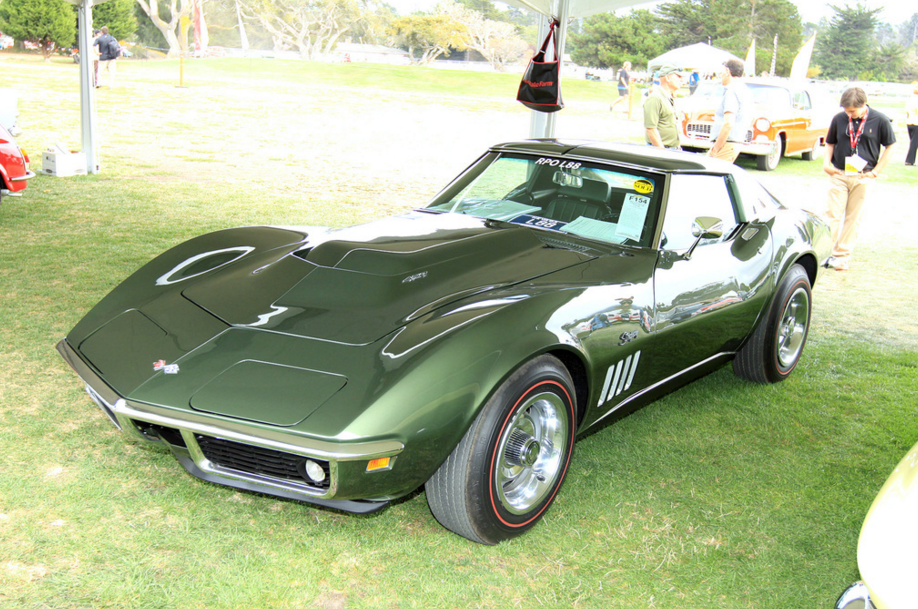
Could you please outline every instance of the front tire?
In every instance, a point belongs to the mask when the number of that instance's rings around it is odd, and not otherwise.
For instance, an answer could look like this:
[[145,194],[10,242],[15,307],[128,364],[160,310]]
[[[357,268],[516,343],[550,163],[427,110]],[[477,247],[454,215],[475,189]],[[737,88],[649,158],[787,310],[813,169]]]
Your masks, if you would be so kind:
[[534,526],[549,508],[562,484],[572,455],[575,431],[575,395],[570,375],[560,361],[549,355],[543,355],[527,362],[502,384],[485,405],[459,444],[426,484],[427,500],[433,515],[446,528],[475,542],[492,545],[522,534]]
[[772,171],[777,168],[784,153],[784,144],[783,139],[778,135],[772,149],[767,155],[761,155],[756,157],[757,166],[758,170],[765,171]]
[[799,265],[794,265],[782,279],[766,318],[761,321],[751,337],[736,355],[732,365],[736,376],[760,383],[776,383],[784,380],[791,374],[799,361],[807,338],[810,319],[812,298],[809,278],[805,270]]

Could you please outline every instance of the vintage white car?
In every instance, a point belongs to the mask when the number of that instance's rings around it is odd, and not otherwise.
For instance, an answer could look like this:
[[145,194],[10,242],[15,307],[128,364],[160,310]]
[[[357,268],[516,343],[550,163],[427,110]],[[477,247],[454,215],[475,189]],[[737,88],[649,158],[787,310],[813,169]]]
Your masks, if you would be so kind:
[[914,608],[918,602],[918,582],[915,577],[918,572],[918,518],[918,444],[916,444],[898,464],[875,499],[865,519],[858,542],[857,557],[861,580],[848,587],[836,602],[835,609],[905,609]]
[[[805,160],[814,160],[821,157],[821,150],[831,117],[831,111],[821,111],[816,108],[813,97],[809,91],[782,79],[749,78],[745,80],[755,102],[755,109],[750,127],[744,141],[736,144],[742,154],[756,156],[758,170],[771,171],[777,167],[782,157],[801,154]],[[717,81],[708,81],[700,84],[693,95],[680,99],[678,109],[683,115],[681,138],[682,149],[698,151],[709,149],[712,144],[711,132],[716,111],[724,92],[723,86]]]

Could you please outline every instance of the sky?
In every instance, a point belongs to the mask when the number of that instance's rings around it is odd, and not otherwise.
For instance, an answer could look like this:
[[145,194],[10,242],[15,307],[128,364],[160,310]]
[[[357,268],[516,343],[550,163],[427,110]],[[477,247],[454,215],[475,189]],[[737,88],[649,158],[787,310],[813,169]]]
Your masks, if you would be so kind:
[[[884,8],[878,16],[880,21],[897,25],[910,19],[913,14],[918,13],[918,6],[914,0],[860,0],[861,4],[871,9]],[[832,0],[828,2],[820,0],[790,0],[796,5],[804,23],[809,22],[818,23],[821,17],[830,17],[834,14],[829,4],[843,6],[848,5],[853,6],[857,4],[857,0]],[[431,10],[438,0],[384,0],[395,7],[401,14],[408,14],[420,10]],[[636,8],[651,8],[659,2],[645,2],[634,7]]]

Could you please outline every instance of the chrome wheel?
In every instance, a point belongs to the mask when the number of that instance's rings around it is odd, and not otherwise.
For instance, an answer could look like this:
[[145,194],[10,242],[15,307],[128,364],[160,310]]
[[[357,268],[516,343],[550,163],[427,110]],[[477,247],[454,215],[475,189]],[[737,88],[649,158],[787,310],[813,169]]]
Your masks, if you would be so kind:
[[495,487],[500,502],[504,509],[513,514],[524,514],[543,501],[555,487],[568,451],[566,445],[569,436],[568,419],[565,413],[565,404],[554,392],[544,392],[529,397],[509,422],[504,430],[497,448],[499,463],[495,470]]
[[782,316],[778,330],[777,343],[777,352],[779,364],[783,369],[792,366],[799,358],[805,342],[809,317],[809,296],[807,291],[801,287],[796,290],[788,300]]
[[776,383],[784,380],[793,372],[801,357],[807,337],[811,311],[811,289],[808,274],[801,265],[794,265],[785,275],[778,286],[768,313],[737,353],[733,363],[734,372],[741,377],[758,383]]
[[777,168],[783,154],[783,141],[779,136],[775,141],[771,149],[767,155],[759,156],[757,158],[757,168],[762,171],[771,171]]
[[498,387],[485,404],[462,439],[425,485],[428,503],[438,521],[452,531],[478,543],[493,544],[518,536],[536,525],[552,504],[563,483],[572,456],[577,411],[573,381],[566,367],[555,356],[544,354],[524,363]]

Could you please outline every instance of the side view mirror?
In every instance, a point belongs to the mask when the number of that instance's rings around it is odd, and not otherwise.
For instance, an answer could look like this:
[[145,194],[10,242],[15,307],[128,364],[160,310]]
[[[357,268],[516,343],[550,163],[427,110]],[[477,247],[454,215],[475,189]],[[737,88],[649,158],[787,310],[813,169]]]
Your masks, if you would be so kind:
[[693,244],[684,255],[684,259],[690,259],[694,251],[703,239],[716,239],[723,236],[723,221],[719,218],[703,216],[695,218],[692,227],[692,233],[696,238]]

